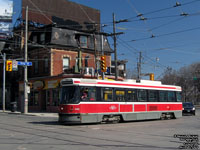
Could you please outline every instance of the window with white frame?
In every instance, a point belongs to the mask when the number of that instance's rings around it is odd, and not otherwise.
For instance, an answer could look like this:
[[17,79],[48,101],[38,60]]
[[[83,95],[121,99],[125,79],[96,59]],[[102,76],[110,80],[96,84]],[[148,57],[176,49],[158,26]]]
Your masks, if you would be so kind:
[[63,57],[63,70],[71,68],[69,66],[69,61],[70,61],[69,57]]
[[82,48],[88,48],[88,41],[87,36],[83,36],[81,35],[79,39],[81,49]]

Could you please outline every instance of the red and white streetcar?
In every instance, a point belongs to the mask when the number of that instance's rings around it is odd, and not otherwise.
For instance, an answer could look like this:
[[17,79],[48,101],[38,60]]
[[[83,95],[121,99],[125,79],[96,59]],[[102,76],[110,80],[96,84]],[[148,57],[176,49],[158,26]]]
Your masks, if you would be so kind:
[[178,118],[182,116],[181,88],[182,87],[170,85],[163,85],[160,81],[156,81],[142,80],[139,83],[134,80],[116,81],[103,80],[89,79],[68,78],[61,81],[62,92],[61,93],[61,103],[59,107],[59,121],[62,123],[96,123],[112,121],[112,122],[127,121],[139,120],[154,119],[163,119]]

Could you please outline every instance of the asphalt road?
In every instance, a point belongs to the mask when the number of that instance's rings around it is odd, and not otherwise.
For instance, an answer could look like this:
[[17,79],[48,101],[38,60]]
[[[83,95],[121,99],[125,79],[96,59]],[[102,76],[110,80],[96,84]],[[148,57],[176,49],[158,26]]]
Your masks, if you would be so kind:
[[98,124],[76,125],[61,125],[57,123],[57,118],[53,117],[30,116],[18,114],[8,113],[0,113],[0,150],[163,150],[167,150],[178,149],[184,143],[190,143],[192,142],[181,141],[177,136],[176,138],[173,136],[182,135],[182,136],[189,135],[198,135],[198,140],[200,137],[200,109],[197,109],[197,113],[196,116],[183,116],[182,118],[173,120],[156,120],[146,121],[132,122],[113,124]]

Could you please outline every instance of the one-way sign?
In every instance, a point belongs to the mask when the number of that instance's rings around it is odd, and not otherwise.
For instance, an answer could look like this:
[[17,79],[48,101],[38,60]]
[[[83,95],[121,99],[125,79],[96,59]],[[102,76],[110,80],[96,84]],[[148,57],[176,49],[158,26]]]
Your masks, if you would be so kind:
[[22,62],[18,61],[18,65],[27,66],[32,66],[32,62]]

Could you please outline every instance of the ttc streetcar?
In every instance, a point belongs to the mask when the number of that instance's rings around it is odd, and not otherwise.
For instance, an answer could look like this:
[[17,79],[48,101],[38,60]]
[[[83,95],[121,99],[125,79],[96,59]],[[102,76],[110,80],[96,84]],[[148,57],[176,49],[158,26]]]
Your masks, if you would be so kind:
[[136,82],[136,80],[114,81],[105,80],[89,79],[72,78],[69,78],[61,80],[61,100],[59,108],[59,123],[95,123],[108,122],[131,121],[137,120],[158,119],[167,119],[178,118],[182,116],[181,88],[182,87],[170,85],[163,85],[160,81],[156,81],[142,80],[140,82]]

